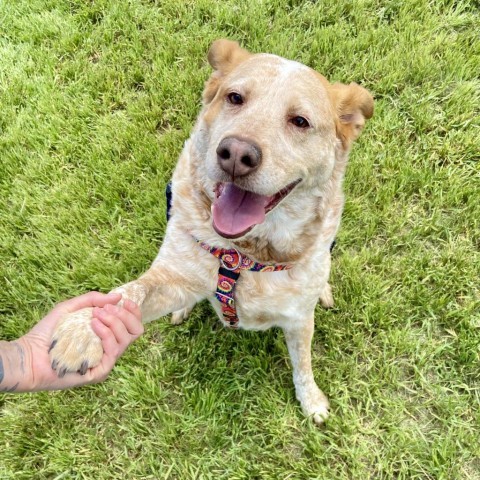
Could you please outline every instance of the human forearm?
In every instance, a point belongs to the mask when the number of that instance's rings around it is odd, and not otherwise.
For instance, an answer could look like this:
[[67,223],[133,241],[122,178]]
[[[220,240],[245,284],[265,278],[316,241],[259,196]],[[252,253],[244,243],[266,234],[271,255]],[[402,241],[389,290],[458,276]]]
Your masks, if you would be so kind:
[[0,392],[22,392],[30,390],[32,381],[29,355],[25,344],[20,340],[12,342],[0,341]]

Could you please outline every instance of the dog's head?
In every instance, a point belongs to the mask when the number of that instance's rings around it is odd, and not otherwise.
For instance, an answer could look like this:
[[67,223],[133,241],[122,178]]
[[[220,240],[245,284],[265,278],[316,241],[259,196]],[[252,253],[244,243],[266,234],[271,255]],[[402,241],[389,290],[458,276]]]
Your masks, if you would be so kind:
[[239,238],[264,221],[266,214],[297,189],[316,187],[326,182],[331,176],[337,160],[346,156],[354,139],[358,137],[366,120],[373,115],[373,99],[365,89],[354,83],[349,85],[331,84],[321,75],[302,64],[269,54],[251,54],[232,41],[218,40],[213,43],[207,58],[215,71],[206,84],[203,97],[204,107],[200,122],[200,148],[205,159],[207,175],[215,186],[213,213],[214,228],[222,237]]

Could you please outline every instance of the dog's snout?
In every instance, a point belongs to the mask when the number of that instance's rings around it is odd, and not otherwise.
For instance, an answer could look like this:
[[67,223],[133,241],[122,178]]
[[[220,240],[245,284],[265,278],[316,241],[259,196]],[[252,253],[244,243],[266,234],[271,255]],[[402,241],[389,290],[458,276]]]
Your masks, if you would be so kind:
[[233,177],[245,176],[258,168],[261,162],[261,150],[257,144],[250,140],[245,140],[231,136],[223,139],[219,144],[216,150],[218,163],[224,171]]

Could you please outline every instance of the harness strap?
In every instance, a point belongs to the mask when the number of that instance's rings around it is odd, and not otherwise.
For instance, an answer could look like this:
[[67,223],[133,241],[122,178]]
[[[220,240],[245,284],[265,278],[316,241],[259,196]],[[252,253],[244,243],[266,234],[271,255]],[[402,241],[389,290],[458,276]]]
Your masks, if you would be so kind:
[[246,270],[258,272],[270,272],[291,269],[294,265],[270,264],[263,264],[252,260],[235,249],[223,249],[210,246],[196,239],[200,246],[216,257],[220,260],[220,266],[218,272],[217,287],[215,296],[221,304],[223,318],[230,328],[238,328],[239,319],[238,318],[235,303],[234,292],[236,284],[242,270]]

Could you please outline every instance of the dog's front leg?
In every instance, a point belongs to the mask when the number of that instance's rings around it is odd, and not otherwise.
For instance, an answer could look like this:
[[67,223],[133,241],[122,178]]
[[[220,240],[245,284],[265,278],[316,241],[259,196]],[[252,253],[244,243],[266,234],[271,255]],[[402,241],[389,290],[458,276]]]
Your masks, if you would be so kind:
[[304,322],[296,322],[292,325],[283,328],[293,368],[293,379],[296,393],[296,397],[299,401],[303,411],[306,416],[311,416],[314,422],[318,425],[325,421],[329,412],[329,403],[326,397],[316,384],[313,375],[311,363],[311,344],[314,328],[314,320],[313,316]]
[[[174,268],[170,268],[162,262],[157,262],[144,274],[138,279],[112,291],[122,294],[122,299],[129,299],[135,302],[141,309],[143,322],[148,322],[176,310],[184,308],[190,308],[207,295],[208,289],[202,277],[177,272]],[[58,323],[52,337],[50,352],[52,367],[58,371],[59,377],[68,372],[76,372],[85,373],[87,369],[96,366],[101,360],[103,353],[101,342],[91,328],[92,308],[86,308],[68,315]]]
[[122,294],[122,298],[134,301],[141,309],[143,322],[146,323],[168,314],[185,308],[190,309],[199,301],[206,297],[212,288],[211,284],[207,286],[203,278],[188,275],[188,268],[184,273],[165,268],[161,262],[153,264],[155,265],[138,279],[115,289],[111,292]]

